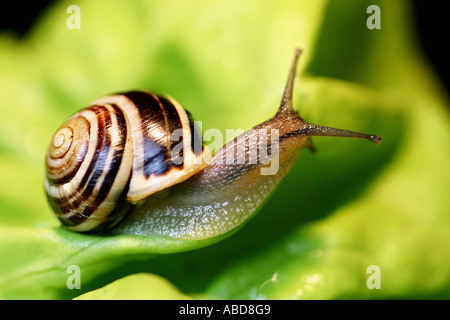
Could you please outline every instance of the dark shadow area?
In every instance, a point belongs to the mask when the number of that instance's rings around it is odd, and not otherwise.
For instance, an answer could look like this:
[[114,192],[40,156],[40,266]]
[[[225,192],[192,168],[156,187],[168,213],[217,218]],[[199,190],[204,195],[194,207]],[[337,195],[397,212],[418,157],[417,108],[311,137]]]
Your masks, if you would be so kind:
[[20,1],[11,1],[6,5],[4,5],[0,11],[0,32],[7,31],[11,32],[22,38],[28,34],[33,27],[37,20],[44,11],[49,8],[54,1],[48,0],[42,0],[40,1],[29,1],[25,3]]
[[432,3],[424,1],[415,0],[413,13],[416,22],[414,31],[417,34],[422,46],[423,51],[445,86],[447,93],[450,91],[450,69],[448,49],[446,47],[448,36],[448,14],[446,8],[445,3]]

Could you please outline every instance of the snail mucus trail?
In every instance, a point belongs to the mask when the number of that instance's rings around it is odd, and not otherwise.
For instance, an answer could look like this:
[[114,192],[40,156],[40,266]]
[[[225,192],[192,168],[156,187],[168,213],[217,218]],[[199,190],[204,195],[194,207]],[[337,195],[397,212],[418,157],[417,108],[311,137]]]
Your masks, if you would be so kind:
[[[288,173],[295,161],[301,148],[306,147],[313,149],[311,136],[349,137],[365,139],[377,144],[381,142],[379,136],[311,124],[304,121],[293,109],[292,100],[293,83],[300,50],[297,50],[280,105],[274,116],[240,135],[220,148],[212,158],[208,158],[208,148],[204,145],[201,154],[194,152],[189,144],[184,144],[182,157],[185,163],[178,167],[167,157],[157,164],[166,166],[166,170],[143,175],[139,164],[155,160],[156,156],[145,158],[139,138],[151,136],[140,133],[156,131],[157,135],[152,136],[155,141],[170,139],[170,114],[176,114],[182,119],[179,126],[190,130],[183,130],[183,141],[193,141],[196,134],[190,115],[174,99],[149,93],[130,92],[106,97],[98,100],[89,108],[81,126],[84,131],[89,131],[89,117],[102,116],[104,111],[98,111],[99,105],[125,117],[123,121],[113,120],[132,127],[130,131],[124,127],[118,131],[127,132],[120,140],[122,147],[119,155],[105,156],[108,167],[113,168],[115,163],[126,163],[127,169],[115,168],[114,178],[122,171],[130,172],[123,178],[108,179],[106,174],[94,169],[78,176],[76,170],[94,166],[94,157],[101,158],[102,151],[88,151],[91,143],[98,147],[100,137],[93,136],[94,142],[85,144],[78,142],[86,138],[69,124],[74,117],[70,118],[57,132],[47,154],[47,177],[46,184],[47,196],[53,209],[64,225],[71,230],[82,232],[95,232],[100,231],[104,234],[130,234],[158,236],[186,240],[199,240],[224,234],[243,224],[260,206],[283,177]],[[141,103],[147,98],[158,102],[165,117],[161,123],[166,123],[166,132],[150,121],[136,121],[131,110],[142,108]],[[63,156],[75,160],[75,165],[69,166],[70,176],[79,183],[76,188],[68,186],[69,181],[61,171]],[[273,161],[277,161],[277,170],[271,173],[261,174]],[[93,154],[90,164],[83,164],[81,159],[90,152]],[[101,189],[107,190],[99,201],[94,195]],[[77,151],[66,152],[73,146],[78,146]],[[140,127],[145,123],[144,129],[136,129],[138,122]],[[255,151],[258,156],[254,158],[249,155]],[[237,161],[243,154],[246,161]],[[96,179],[101,181],[100,186],[95,185]],[[85,194],[93,199],[84,200]],[[261,138],[261,132],[266,133],[265,138]],[[198,162],[196,157],[201,157],[203,161]],[[112,143],[103,139],[103,144]],[[144,95],[145,99],[135,99]],[[150,119],[160,115],[155,113]],[[110,134],[111,140],[116,134]],[[136,154],[141,159],[136,161]],[[126,142],[132,139],[132,144]]]

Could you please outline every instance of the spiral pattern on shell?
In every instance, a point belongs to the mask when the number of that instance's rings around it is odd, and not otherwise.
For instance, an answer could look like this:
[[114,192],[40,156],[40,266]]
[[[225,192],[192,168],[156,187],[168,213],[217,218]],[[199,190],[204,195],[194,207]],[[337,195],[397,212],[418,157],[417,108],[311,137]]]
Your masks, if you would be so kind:
[[[193,125],[193,121],[189,114],[172,98],[139,91],[134,91],[102,98],[94,102],[91,106],[76,113],[61,126],[54,135],[46,155],[46,175],[45,186],[49,203],[64,226],[74,231],[85,232],[101,231],[113,227],[131,210],[135,202],[163,189],[185,180],[202,169],[206,165],[202,158],[205,147],[198,141],[200,137]],[[179,129],[183,132],[178,141],[172,141],[172,132]],[[179,153],[174,155],[172,151],[178,143],[183,143]]]

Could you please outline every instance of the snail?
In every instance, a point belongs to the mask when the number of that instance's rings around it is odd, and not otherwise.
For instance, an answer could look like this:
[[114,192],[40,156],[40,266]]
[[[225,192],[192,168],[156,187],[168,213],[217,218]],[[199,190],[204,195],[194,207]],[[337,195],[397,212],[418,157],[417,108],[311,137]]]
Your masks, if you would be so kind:
[[[207,146],[201,144],[201,133],[195,126],[191,114],[171,97],[144,91],[133,91],[107,96],[95,101],[88,107],[74,114],[55,133],[46,154],[46,172],[45,187],[49,203],[64,227],[77,232],[92,232],[138,234],[188,240],[199,240],[223,234],[234,229],[248,219],[261,205],[281,179],[288,173],[294,163],[301,148],[308,147],[314,150],[311,140],[311,136],[327,136],[361,138],[379,144],[381,140],[379,136],[311,124],[304,121],[293,109],[292,100],[293,84],[300,50],[296,50],[294,60],[280,105],[274,116],[240,135],[220,148],[212,156]],[[273,172],[263,173],[264,169],[269,170],[271,163],[276,161]],[[177,131],[177,138],[172,138]]]

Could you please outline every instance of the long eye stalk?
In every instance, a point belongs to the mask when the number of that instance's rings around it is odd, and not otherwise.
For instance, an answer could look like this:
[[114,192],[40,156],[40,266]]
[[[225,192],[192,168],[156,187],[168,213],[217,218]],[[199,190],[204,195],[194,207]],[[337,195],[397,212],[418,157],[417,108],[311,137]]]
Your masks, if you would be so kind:
[[[377,144],[381,143],[381,138],[377,135],[368,134],[341,129],[312,124],[305,122],[304,127],[298,131],[299,135],[308,136],[320,136],[341,137],[345,137],[365,139]],[[295,113],[292,102],[292,93],[296,70],[301,50],[297,48],[295,55],[283,96],[276,117],[282,117],[289,113]]]
[[377,135],[366,134],[364,133],[340,129],[323,126],[307,123],[301,133],[306,136],[320,136],[345,137],[365,139],[371,141],[377,145],[381,142],[381,138]]
[[293,65],[292,65],[288,79],[283,96],[281,102],[280,106],[277,113],[279,115],[294,111],[292,103],[292,97],[293,87],[295,76],[297,66],[300,54],[301,54],[301,50],[300,49],[296,49],[295,54]]

